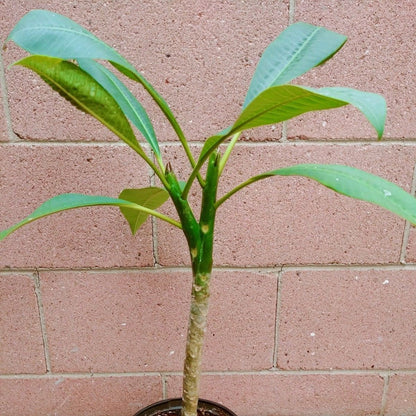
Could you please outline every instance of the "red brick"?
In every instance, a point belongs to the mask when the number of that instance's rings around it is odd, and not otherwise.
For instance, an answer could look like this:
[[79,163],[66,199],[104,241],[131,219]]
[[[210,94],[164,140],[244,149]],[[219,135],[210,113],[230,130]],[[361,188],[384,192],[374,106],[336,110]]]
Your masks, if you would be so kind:
[[24,415],[29,416],[49,415],[64,416],[80,416],[113,415],[130,416],[143,407],[162,398],[161,380],[159,376],[132,376],[96,377],[92,375],[88,377],[63,377],[54,376],[49,378],[31,379],[0,379],[0,414],[10,416]]
[[[369,416],[379,414],[382,400],[383,386],[383,379],[375,375],[308,375],[304,374],[296,375],[287,375],[280,373],[273,374],[244,374],[224,376],[216,375],[204,375],[202,380],[201,397],[219,402],[231,409],[239,416],[260,415],[281,416],[304,415],[328,415],[341,416],[345,415],[358,416],[364,415]],[[181,387],[180,377],[168,377],[168,395],[171,397],[180,395]]]
[[[200,140],[225,128],[236,119],[259,56],[270,41],[284,29],[288,21],[288,0],[278,2],[267,0],[261,3],[242,3],[217,0],[213,2],[186,0],[168,8],[164,1],[141,1],[139,14],[136,3],[131,1],[122,4],[109,3],[100,13],[86,0],[78,1],[76,5],[54,0],[49,0],[46,8],[64,14],[81,24],[114,47],[133,63],[165,98],[180,121],[187,136],[193,140]],[[26,139],[49,140],[113,140],[114,136],[92,120],[70,108],[60,97],[52,93],[33,76],[26,71],[14,69],[7,73],[13,124],[16,131]],[[34,0],[18,4],[11,0],[6,0],[2,6],[5,12],[1,14],[1,39],[5,38],[15,23],[26,11],[40,6]],[[174,137],[173,132],[166,121],[157,113],[154,118],[156,128],[163,141]],[[154,107],[138,85],[128,83],[149,110],[153,111]],[[8,64],[22,55],[11,45],[5,56]],[[280,129],[263,128],[265,138],[280,137]]]
[[281,306],[279,323],[278,366],[285,369],[391,369],[416,368],[416,303],[415,298],[416,274],[414,270],[395,269],[391,270],[340,270],[309,270],[289,271],[284,273],[281,285]]
[[1,295],[0,308],[0,331],[1,335],[0,364],[0,372],[7,374],[34,373],[44,373],[46,370],[44,350],[39,315],[35,293],[34,284],[30,276],[21,274],[4,274],[0,276],[0,291]]
[[393,416],[414,415],[416,411],[416,374],[396,374],[390,377],[385,414],[387,416]]
[[[416,62],[416,52],[412,42],[415,34],[413,14],[408,11],[414,9],[414,0],[401,1],[399,8],[394,2],[390,2],[383,7],[375,0],[364,2],[344,2],[340,0],[324,0],[312,1],[301,0],[296,2],[296,10],[295,19],[323,26],[347,35],[349,39],[346,44],[336,56],[322,68],[317,68],[308,75],[294,82],[298,84],[317,87],[342,85],[382,94],[386,98],[388,109],[385,137],[396,138],[414,138],[416,133],[416,121],[412,115],[415,102],[413,92],[416,88],[416,80],[413,73]],[[289,124],[287,136],[297,136],[302,135],[313,138],[334,138],[338,139],[365,138],[376,138],[376,133],[357,109],[342,109],[305,116]]]
[[[216,235],[215,265],[252,266],[272,266],[278,264],[364,263],[398,263],[400,255],[404,221],[382,209],[360,201],[356,201],[337,194],[312,181],[301,178],[272,178],[253,184],[234,196],[219,208]],[[409,191],[413,172],[413,166],[416,155],[414,146],[386,145],[382,144],[360,145],[283,144],[277,146],[255,145],[241,145],[235,149],[224,173],[219,192],[220,196],[241,182],[256,174],[281,167],[299,163],[337,163],[351,165],[381,176],[394,182]],[[165,265],[189,264],[189,257],[184,239],[179,231],[166,224],[159,224],[159,261]],[[174,148],[168,148],[172,151],[170,160],[182,180],[183,159]]]
[[[185,345],[190,277],[189,271],[171,272],[161,270],[152,272],[148,271],[116,273],[89,272],[43,272],[41,277],[50,353],[53,371],[77,372],[82,371],[105,372],[169,371],[182,369]],[[248,272],[216,272],[213,280],[211,313],[208,328],[203,368],[221,370],[262,369],[271,367],[273,354],[276,286],[276,277]],[[254,298],[263,306],[259,310],[250,300]]]
[[[75,192],[116,197],[123,188],[149,186],[146,167],[132,151],[121,146],[67,145],[6,145],[1,150],[1,187],[2,203],[0,209],[0,229],[6,228],[24,218],[45,200],[60,193]],[[116,207],[100,207],[75,210],[48,217],[28,225],[9,237],[0,244],[1,265],[13,267],[101,267],[124,266],[144,266],[153,264],[151,226],[149,222],[133,237],[127,224]]]

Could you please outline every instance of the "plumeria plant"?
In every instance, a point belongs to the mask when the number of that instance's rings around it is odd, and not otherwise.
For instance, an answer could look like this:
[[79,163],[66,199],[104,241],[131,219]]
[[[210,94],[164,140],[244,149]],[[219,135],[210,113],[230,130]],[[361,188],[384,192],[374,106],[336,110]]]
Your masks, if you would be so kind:
[[[384,98],[376,94],[343,87],[329,87],[317,89],[289,84],[294,79],[331,58],[346,43],[346,37],[324,28],[301,22],[290,25],[265,50],[256,69],[237,120],[229,126],[205,140],[198,157],[194,158],[182,129],[166,102],[146,79],[130,63],[111,47],[68,18],[46,10],[32,10],[17,23],[6,41],[12,41],[28,52],[28,56],[14,63],[34,71],[57,92],[79,109],[96,118],[123,141],[148,164],[160,181],[162,186],[122,190],[118,198],[71,193],[59,195],[47,201],[21,221],[0,233],[1,239],[32,221],[60,211],[89,206],[108,205],[119,207],[134,234],[150,215],[181,229],[188,243],[193,279],[183,381],[183,416],[196,416],[203,344],[210,293],[210,283],[213,260],[214,229],[216,213],[229,198],[248,185],[271,176],[301,176],[310,178],[339,193],[378,205],[416,224],[416,200],[401,188],[381,178],[357,169],[343,165],[309,164],[281,167],[249,178],[224,194],[218,195],[217,190],[222,173],[243,130],[285,121],[306,112],[336,108],[351,104],[363,113],[381,139],[385,123],[386,107]],[[158,106],[174,130],[191,167],[191,172],[188,178],[177,177],[177,171],[171,160],[163,158],[151,120],[143,107],[123,83],[123,76],[140,83]],[[192,186],[199,188],[201,212],[195,213],[187,200]],[[178,219],[172,218],[156,210],[170,198],[176,208]],[[151,150],[147,152],[133,132],[132,125],[138,129]],[[99,61],[108,61],[110,65],[105,66]],[[224,153],[218,152],[221,144]]]

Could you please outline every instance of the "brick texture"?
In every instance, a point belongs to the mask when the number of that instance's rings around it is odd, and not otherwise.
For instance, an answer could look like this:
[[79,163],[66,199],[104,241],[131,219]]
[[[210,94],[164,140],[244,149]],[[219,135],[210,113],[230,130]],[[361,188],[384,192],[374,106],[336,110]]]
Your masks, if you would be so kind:
[[[386,263],[394,263],[399,261],[404,222],[385,211],[369,204],[347,199],[307,179],[275,177],[255,183],[234,196],[218,209],[217,242],[215,254],[216,264],[239,266],[272,266],[278,264]],[[355,145],[320,145],[293,144],[281,146],[242,145],[237,148],[226,169],[219,193],[223,194],[241,182],[257,174],[277,168],[300,163],[332,163],[349,164],[358,168],[367,170],[389,179],[408,190],[411,184],[416,150],[413,146]],[[159,258],[162,265],[189,264],[185,241],[178,231],[168,225],[159,224]],[[171,158],[174,168],[178,166],[178,174],[181,178],[184,164],[174,152]],[[397,164],[392,165],[391,160],[397,160]]]
[[278,366],[287,369],[382,369],[414,368],[416,353],[416,331],[415,272],[399,270],[389,271],[360,270],[348,271],[315,271],[288,272],[284,274],[281,283],[281,304],[280,317]]
[[[180,371],[182,367],[188,308],[188,292],[190,288],[190,271],[178,272],[143,272],[132,273],[85,273],[42,272],[41,280],[52,369],[58,372],[97,372]],[[274,347],[274,327],[276,296],[276,277],[254,273],[218,272],[214,276],[213,287],[212,318],[209,322],[204,368],[211,370],[231,370],[266,369],[271,367]],[[246,301],[252,296],[262,302],[264,312]],[[229,317],[224,323],[224,315]]]
[[[1,228],[6,228],[28,215],[41,203],[59,193],[74,192],[97,195],[105,195],[117,197],[123,188],[146,186],[150,184],[145,166],[126,149],[119,146],[102,147],[98,146],[37,146],[16,145],[3,148],[0,155],[1,161],[0,173],[5,178],[2,183]],[[43,219],[22,229],[11,238],[2,243],[0,250],[1,263],[3,267],[87,267],[148,266],[153,264],[150,222],[146,224],[135,237],[131,236],[130,229],[116,207],[97,207],[70,211]],[[74,177],[74,171],[78,171],[78,176]]]
[[[0,142],[4,142],[8,140],[8,128],[6,118],[6,114],[4,106],[4,102],[3,98],[5,98],[6,94],[5,90],[3,86],[4,76],[2,69],[1,67],[0,70]],[[0,66],[2,66],[2,60],[0,55]]]
[[[339,195],[304,178],[270,178],[251,185],[229,199],[218,209],[212,295],[204,353],[201,397],[224,403],[240,416],[268,415],[273,416],[416,416],[416,302],[416,230],[383,209]],[[196,158],[206,138],[230,125],[238,116],[250,79],[265,47],[292,21],[307,21],[348,35],[349,41],[333,59],[294,81],[315,87],[341,85],[381,93],[387,99],[388,111],[384,141],[376,142],[376,133],[358,110],[348,107],[302,117],[244,133],[232,153],[220,183],[220,196],[251,176],[280,167],[301,163],[335,163],[351,165],[381,176],[410,191],[415,182],[416,139],[415,96],[414,0],[395,2],[323,0],[193,1],[168,2],[161,0],[103,2],[43,0],[0,0],[0,38],[3,42],[20,17],[33,8],[45,8],[70,17],[110,44],[129,60],[165,98],[182,127]],[[162,221],[148,219],[134,237],[117,207],[103,207],[69,211],[28,224],[0,244],[0,416],[133,415],[138,409],[163,398],[181,396],[181,379],[191,279],[186,241],[179,230]],[[8,228],[56,193],[73,192],[116,197],[123,189],[160,185],[147,166],[100,124],[73,108],[26,69],[8,66],[25,54],[10,42],[0,52],[0,87],[0,229]],[[179,179],[185,179],[190,170],[172,129],[139,84],[125,81],[149,112],[159,139],[164,163],[170,163]],[[196,182],[190,193],[190,203],[198,213],[199,186]],[[160,211],[177,219],[170,201]]]
[[[166,99],[182,124],[186,135],[192,140],[200,140],[221,130],[236,119],[249,82],[260,54],[267,45],[285,26],[288,19],[288,0],[278,2],[269,0],[258,3],[244,3],[225,1],[208,2],[203,0],[179,2],[173,7],[167,7],[163,0],[141,1],[139,11],[135,2],[123,1],[122,7],[118,4],[109,2],[99,14],[88,0],[77,1],[75,5],[53,0],[45,1],[44,7],[72,18],[114,47],[135,65]],[[22,69],[8,70],[9,96],[14,130],[27,140],[114,140],[113,135],[85,116],[73,110],[57,95],[52,93],[33,75]],[[17,5],[11,0],[3,3],[1,38],[4,39],[17,20],[30,9],[43,7],[38,2],[28,1]],[[161,137],[174,139],[172,130],[161,117],[157,116],[154,122]],[[138,86],[129,83],[148,109],[153,111],[154,107]],[[14,61],[21,55],[11,43],[9,54],[5,54],[6,64]],[[275,126],[263,129],[263,133],[269,137],[280,137],[280,129]],[[27,97],[25,101],[20,100],[23,94]],[[260,21],[258,15],[264,16]],[[54,123],[45,122],[52,119]]]
[[[340,52],[322,68],[317,68],[299,80],[299,84],[311,85],[316,87],[342,85],[384,94],[388,107],[388,115],[384,137],[397,138],[414,138],[416,134],[416,122],[412,108],[415,104],[414,91],[416,87],[416,81],[413,73],[416,60],[416,50],[412,47],[415,31],[413,16],[408,11],[413,9],[415,5],[413,0],[406,0],[400,3],[390,2],[381,8],[379,2],[373,0],[363,3],[338,0],[320,0],[312,2],[301,0],[296,2],[296,20],[306,21],[313,24],[324,26],[348,36],[348,41]],[[376,135],[359,111],[341,108],[330,112],[322,112],[319,116],[312,115],[302,116],[288,126],[288,136],[304,136],[312,138],[344,139],[357,138],[375,138]]]
[[0,412],[2,416],[23,414],[29,416],[47,415],[52,414],[58,416],[77,416],[81,414],[87,416],[94,416],[98,414],[129,416],[148,404],[161,399],[161,379],[157,376],[135,377],[95,377],[91,376],[87,378],[73,377],[54,377],[37,379],[0,379]]
[[386,410],[385,414],[389,416],[408,415],[412,415],[416,406],[416,374],[397,374],[392,376],[390,380],[388,394]]
[[0,315],[1,339],[0,360],[0,371],[5,374],[34,373],[41,374],[46,371],[46,367],[39,313],[35,292],[34,281],[30,276],[21,274],[8,274],[4,275],[0,275],[0,291],[1,295],[0,302],[2,312]]

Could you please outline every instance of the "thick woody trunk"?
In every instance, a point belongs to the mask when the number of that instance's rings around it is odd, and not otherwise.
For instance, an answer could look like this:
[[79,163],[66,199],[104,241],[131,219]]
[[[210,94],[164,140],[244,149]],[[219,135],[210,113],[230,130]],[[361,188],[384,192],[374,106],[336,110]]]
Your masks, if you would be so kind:
[[[184,364],[183,393],[183,403],[182,416],[195,416],[196,412],[199,394],[199,385],[201,369],[203,344],[206,327],[206,320],[208,312],[209,294],[209,283],[203,289],[194,283],[192,290],[192,296],[189,320],[188,333],[186,349],[186,356]],[[205,275],[204,278],[209,280],[209,276]]]

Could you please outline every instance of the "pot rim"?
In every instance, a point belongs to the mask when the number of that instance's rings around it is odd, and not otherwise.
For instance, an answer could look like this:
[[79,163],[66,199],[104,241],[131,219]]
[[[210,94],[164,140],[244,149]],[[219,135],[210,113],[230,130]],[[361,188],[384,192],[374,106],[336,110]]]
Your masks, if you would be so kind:
[[[181,409],[182,405],[182,398],[169,398],[171,399],[166,399],[156,402],[145,407],[134,414],[134,416],[150,416],[158,410],[176,410]],[[230,416],[237,416],[235,413],[223,405],[213,401],[204,399],[198,399],[198,407],[202,404],[214,408],[218,408],[226,412]]]

